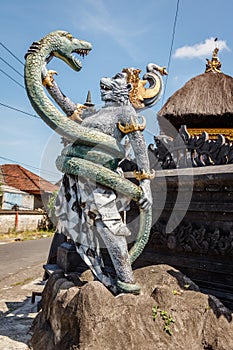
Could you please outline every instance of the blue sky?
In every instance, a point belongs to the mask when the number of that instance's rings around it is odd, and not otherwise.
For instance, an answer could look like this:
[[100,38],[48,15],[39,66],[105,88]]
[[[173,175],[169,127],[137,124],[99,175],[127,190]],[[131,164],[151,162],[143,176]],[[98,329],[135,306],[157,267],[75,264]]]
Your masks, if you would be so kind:
[[[74,101],[81,103],[85,102],[88,89],[91,90],[93,101],[97,106],[101,105],[99,90],[99,79],[104,76],[112,76],[126,67],[139,67],[144,73],[147,64],[153,62],[163,66],[167,66],[171,45],[173,25],[178,0],[146,0],[142,1],[108,0],[41,0],[36,2],[27,0],[9,0],[2,2],[0,15],[1,37],[1,43],[6,47],[24,63],[24,55],[32,42],[57,29],[67,30],[74,36],[92,43],[93,49],[89,56],[84,59],[82,71],[76,73],[63,63],[53,59],[49,68],[57,70],[59,75],[55,78],[64,93]],[[211,58],[211,54],[215,46],[213,39],[217,36],[220,50],[219,57],[222,63],[222,71],[229,75],[233,76],[233,31],[232,26],[233,2],[229,0],[218,1],[214,0],[180,0],[172,54],[166,86],[166,92],[163,98],[147,115],[147,131],[146,138],[148,142],[152,142],[152,134],[157,133],[156,113],[171,95],[193,77],[204,72],[206,57]],[[32,171],[38,174],[38,167],[42,169],[41,176],[55,182],[60,176],[54,165],[56,157],[61,149],[60,138],[55,135],[42,120],[23,114],[0,105],[0,164],[13,162],[2,158],[12,159]],[[0,103],[14,107],[30,114],[35,115],[23,88],[4,74],[8,74],[20,84],[25,85],[22,76],[24,66],[11,55],[0,44]],[[17,72],[8,66],[4,61],[11,65]]]

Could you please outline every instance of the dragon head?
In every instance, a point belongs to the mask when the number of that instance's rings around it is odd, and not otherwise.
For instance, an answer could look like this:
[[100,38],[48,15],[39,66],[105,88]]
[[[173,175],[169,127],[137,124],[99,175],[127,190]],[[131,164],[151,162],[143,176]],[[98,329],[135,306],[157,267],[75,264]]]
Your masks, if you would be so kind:
[[75,57],[74,52],[83,57],[87,55],[91,51],[92,47],[90,43],[86,41],[77,39],[72,36],[69,32],[57,30],[49,35],[54,34],[54,38],[56,39],[57,43],[57,47],[53,52],[52,54],[66,62],[70,67],[77,71],[78,71],[82,68],[82,64],[80,60]]
[[38,53],[41,49],[46,57],[46,62],[50,61],[53,56],[57,57],[61,59],[65,62],[73,69],[78,72],[82,67],[82,64],[80,60],[75,57],[74,52],[82,57],[86,56],[92,48],[92,46],[89,42],[82,40],[77,39],[72,36],[69,32],[60,30],[55,30],[57,31],[52,32],[44,37],[40,41],[33,42],[25,56],[25,59],[29,55]]

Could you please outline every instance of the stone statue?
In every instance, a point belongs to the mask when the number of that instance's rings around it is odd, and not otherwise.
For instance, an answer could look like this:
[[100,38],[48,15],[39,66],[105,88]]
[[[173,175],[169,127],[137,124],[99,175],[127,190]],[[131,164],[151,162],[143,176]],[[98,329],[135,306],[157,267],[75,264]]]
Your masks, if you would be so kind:
[[[46,65],[54,55],[61,58],[75,70],[81,70],[81,63],[71,54],[75,52],[84,55],[91,51],[91,45],[84,41],[73,38],[71,34],[63,31],[56,31],[48,35],[37,42],[33,43],[26,55],[25,74],[25,82],[29,99],[37,112],[47,124],[70,142],[64,149],[56,162],[58,169],[65,173],[56,203],[56,213],[59,220],[59,231],[71,238],[74,242],[78,252],[97,278],[110,289],[116,293],[120,292],[139,293],[141,288],[135,283],[131,263],[139,256],[148,240],[151,226],[151,211],[152,199],[150,185],[150,180],[155,175],[150,171],[146,145],[142,132],[145,127],[145,119],[139,116],[137,112],[154,104],[162,94],[162,80],[159,73],[166,74],[165,69],[153,64],[149,64],[143,81],[139,79],[140,69],[128,68],[117,74],[112,78],[102,78],[100,82],[101,97],[105,104],[100,110],[94,113],[88,113],[82,105],[76,105],[63,94],[54,81],[53,76],[55,72],[47,71]],[[119,211],[126,210],[131,199],[135,200],[140,208],[140,227],[136,241],[129,253],[126,239],[131,233],[122,219]],[[135,173],[139,186],[125,179],[119,169],[119,163],[124,157],[124,148],[121,141],[127,135],[133,149],[138,169]],[[108,272],[101,255],[100,242],[104,243],[108,251],[114,267],[116,278]],[[52,104],[44,92],[43,84],[67,115],[66,117]],[[144,87],[149,81],[149,89]]]

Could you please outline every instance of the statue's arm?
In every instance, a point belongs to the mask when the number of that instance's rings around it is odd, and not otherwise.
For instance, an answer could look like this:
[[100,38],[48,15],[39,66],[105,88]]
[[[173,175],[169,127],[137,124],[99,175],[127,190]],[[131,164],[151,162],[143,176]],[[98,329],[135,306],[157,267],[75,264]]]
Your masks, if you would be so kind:
[[70,119],[74,120],[77,122],[82,122],[82,118],[81,117],[82,113],[82,109],[86,109],[85,105],[80,104],[76,104],[65,95],[60,89],[53,76],[53,75],[58,73],[56,71],[48,70],[47,69],[46,64],[45,64],[42,69],[42,82],[45,87],[54,100],[60,107]]
[[[146,143],[142,132],[140,131],[134,131],[136,132],[129,133],[128,136],[133,149],[136,161],[139,171],[143,171],[148,174],[150,174],[150,168],[148,155]],[[139,185],[140,185],[143,191],[143,197],[139,200],[138,204],[140,205],[142,209],[148,209],[152,204],[152,197],[150,179],[148,178],[149,179],[144,179],[139,181]]]

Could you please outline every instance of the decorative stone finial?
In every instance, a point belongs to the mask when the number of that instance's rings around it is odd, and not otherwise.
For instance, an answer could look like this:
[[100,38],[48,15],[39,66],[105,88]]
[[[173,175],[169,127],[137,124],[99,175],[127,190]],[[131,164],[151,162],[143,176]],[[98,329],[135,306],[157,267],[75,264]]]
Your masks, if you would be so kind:
[[90,90],[88,90],[87,99],[86,97],[86,102],[83,104],[87,107],[93,107],[94,105],[91,101],[91,94]]
[[212,72],[217,73],[221,73],[221,63],[217,55],[219,49],[216,47],[213,52],[211,61],[208,59],[205,60],[207,61],[205,73]]

